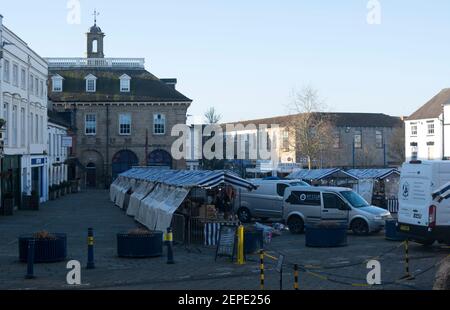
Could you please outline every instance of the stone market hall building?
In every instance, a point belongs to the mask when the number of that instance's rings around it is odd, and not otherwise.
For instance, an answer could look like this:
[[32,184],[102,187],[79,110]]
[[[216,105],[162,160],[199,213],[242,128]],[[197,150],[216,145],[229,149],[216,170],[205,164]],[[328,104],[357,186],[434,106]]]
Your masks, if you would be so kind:
[[192,101],[175,89],[177,79],[159,79],[145,69],[144,59],[116,58],[104,58],[103,42],[105,35],[96,24],[87,32],[87,58],[47,58],[49,66],[49,97],[55,110],[62,112],[71,112],[73,133],[73,152],[77,158],[69,168],[75,171],[77,177],[89,187],[107,187],[116,176],[134,166],[154,166],[178,169],[185,168],[185,162],[173,160],[169,150],[177,137],[171,137],[171,130],[174,125],[186,123],[187,110]]

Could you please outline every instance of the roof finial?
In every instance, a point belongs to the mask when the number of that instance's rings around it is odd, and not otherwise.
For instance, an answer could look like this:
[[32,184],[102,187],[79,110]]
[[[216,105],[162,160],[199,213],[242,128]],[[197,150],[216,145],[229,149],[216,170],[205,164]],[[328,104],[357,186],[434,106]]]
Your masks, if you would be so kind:
[[94,24],[96,25],[97,20],[97,16],[101,15],[100,14],[99,11],[98,13],[96,9],[95,9],[93,14],[94,18]]

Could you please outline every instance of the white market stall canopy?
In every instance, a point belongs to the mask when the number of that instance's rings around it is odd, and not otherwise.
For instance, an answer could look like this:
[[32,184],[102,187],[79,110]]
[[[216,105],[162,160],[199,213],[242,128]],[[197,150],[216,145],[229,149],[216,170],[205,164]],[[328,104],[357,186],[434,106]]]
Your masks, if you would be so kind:
[[127,214],[151,230],[164,231],[171,225],[173,215],[186,198],[193,188],[197,188],[210,189],[222,185],[230,185],[237,188],[251,191],[257,188],[253,183],[241,178],[232,172],[224,171],[196,171],[172,170],[145,167],[141,168],[134,168],[126,172],[122,173],[110,187],[110,197],[113,202],[123,209],[125,200],[124,197],[131,189],[133,191],[128,204]]

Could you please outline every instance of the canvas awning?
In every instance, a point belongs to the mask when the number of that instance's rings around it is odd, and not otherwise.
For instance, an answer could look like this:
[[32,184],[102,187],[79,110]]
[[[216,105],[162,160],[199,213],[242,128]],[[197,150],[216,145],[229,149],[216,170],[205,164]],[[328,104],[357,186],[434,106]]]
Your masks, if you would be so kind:
[[127,211],[127,215],[132,216],[136,216],[140,207],[141,202],[145,197],[151,193],[155,186],[154,183],[150,182],[143,181],[136,189],[132,195],[131,194],[129,205]]

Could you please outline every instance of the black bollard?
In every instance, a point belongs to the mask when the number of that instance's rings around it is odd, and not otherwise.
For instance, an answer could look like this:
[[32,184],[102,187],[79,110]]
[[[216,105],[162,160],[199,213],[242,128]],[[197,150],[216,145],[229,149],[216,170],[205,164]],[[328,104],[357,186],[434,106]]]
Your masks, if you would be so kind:
[[35,241],[34,239],[30,239],[28,244],[27,263],[27,273],[25,277],[27,279],[33,279],[35,278],[34,273],[34,269],[35,249]]
[[173,252],[173,233],[171,228],[168,228],[165,240],[167,245],[167,264],[175,264]]
[[93,228],[89,228],[88,231],[88,256],[87,269],[95,269],[94,256],[94,233]]

